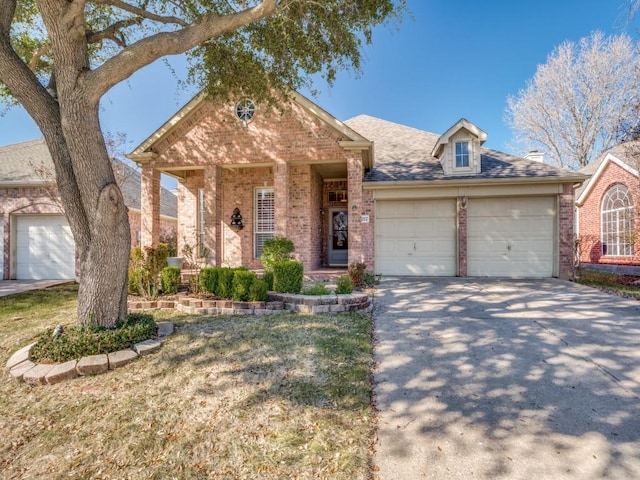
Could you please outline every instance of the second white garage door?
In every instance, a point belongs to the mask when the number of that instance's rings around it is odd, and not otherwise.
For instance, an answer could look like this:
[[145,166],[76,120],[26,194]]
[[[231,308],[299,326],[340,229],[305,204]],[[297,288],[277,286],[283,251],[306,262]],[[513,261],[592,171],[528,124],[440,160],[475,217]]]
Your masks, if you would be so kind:
[[376,235],[375,242],[376,272],[386,275],[433,276],[454,276],[456,272],[456,218],[455,201],[451,199],[442,200],[380,201],[376,202]]
[[554,236],[556,217],[556,203],[554,197],[533,197],[529,198],[469,199],[467,231],[468,239],[468,276],[549,277],[553,275],[554,252]]
[[17,217],[17,264],[16,279],[75,279],[75,245],[70,228],[65,217],[61,215],[26,215]]

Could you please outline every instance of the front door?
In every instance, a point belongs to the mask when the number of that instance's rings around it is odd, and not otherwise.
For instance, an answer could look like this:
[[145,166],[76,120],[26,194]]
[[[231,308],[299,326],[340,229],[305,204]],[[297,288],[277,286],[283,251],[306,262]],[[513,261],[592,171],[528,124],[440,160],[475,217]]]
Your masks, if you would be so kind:
[[348,215],[346,210],[340,209],[331,209],[329,219],[330,223],[329,230],[329,265],[336,266],[346,266],[348,263]]

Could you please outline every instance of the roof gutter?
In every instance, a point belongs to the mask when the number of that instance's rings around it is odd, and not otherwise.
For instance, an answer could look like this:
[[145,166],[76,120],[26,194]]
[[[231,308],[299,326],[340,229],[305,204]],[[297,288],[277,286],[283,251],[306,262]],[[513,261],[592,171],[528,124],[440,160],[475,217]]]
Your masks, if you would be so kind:
[[565,183],[581,184],[590,177],[580,174],[574,176],[552,177],[519,177],[501,178],[447,179],[412,181],[363,181],[363,188],[367,190],[381,190],[395,188],[447,187],[468,186],[482,185],[480,186],[493,185],[518,184],[542,184]]

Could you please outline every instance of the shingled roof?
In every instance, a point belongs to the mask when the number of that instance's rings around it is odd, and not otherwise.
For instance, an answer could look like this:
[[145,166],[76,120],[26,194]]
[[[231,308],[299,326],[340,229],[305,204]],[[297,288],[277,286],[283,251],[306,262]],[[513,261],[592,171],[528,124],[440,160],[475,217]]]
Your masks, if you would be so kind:
[[[0,147],[0,186],[9,187],[24,187],[41,185],[48,180],[36,171],[42,167],[45,172],[53,172],[53,163],[44,139],[38,139]],[[132,210],[141,210],[141,176],[137,170],[116,159],[116,167],[123,170],[116,176],[123,180],[121,188],[126,205]],[[161,215],[177,218],[177,199],[175,195],[165,188],[161,188]]]
[[475,179],[549,179],[582,181],[585,177],[583,174],[490,149],[481,148],[481,173],[467,176],[446,176],[439,160],[431,155],[439,135],[366,115],[361,115],[343,122],[374,143],[375,157],[375,167],[365,174],[365,182],[457,181]]

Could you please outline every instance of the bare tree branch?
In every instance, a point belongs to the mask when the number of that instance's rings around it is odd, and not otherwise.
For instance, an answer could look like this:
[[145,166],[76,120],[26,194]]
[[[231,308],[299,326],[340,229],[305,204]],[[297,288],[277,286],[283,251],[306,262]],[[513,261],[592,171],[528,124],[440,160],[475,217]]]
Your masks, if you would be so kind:
[[134,6],[126,2],[119,0],[95,0],[94,3],[99,4],[110,5],[128,12],[142,18],[165,24],[173,24],[185,27],[189,26],[189,23],[178,17],[172,16],[166,16],[158,15],[145,9]]
[[99,32],[87,32],[87,39],[88,43],[97,43],[103,40],[107,39],[112,41],[122,48],[126,47],[126,43],[123,38],[119,38],[117,34],[126,28],[134,25],[138,25],[144,20],[140,18],[131,18],[117,22],[105,29]]
[[278,0],[265,0],[258,5],[233,14],[222,16],[207,14],[192,25],[175,32],[163,32],[145,38],[127,47],[95,70],[84,72],[84,80],[88,96],[96,101],[113,86],[125,79],[141,68],[164,56],[183,53],[199,45],[208,39],[237,29],[243,26],[266,17],[275,11]]
[[41,57],[49,53],[51,49],[51,44],[47,43],[39,48],[32,56],[28,64],[28,68],[33,72],[37,71],[36,70],[37,64]]

